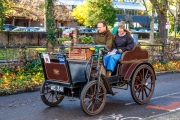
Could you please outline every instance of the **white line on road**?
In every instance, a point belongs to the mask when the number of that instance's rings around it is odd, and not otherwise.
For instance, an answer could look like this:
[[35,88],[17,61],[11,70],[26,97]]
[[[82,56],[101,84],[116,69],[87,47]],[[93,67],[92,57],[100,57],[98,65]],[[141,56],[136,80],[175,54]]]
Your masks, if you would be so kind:
[[[165,97],[173,95],[180,94],[180,92],[175,92],[177,93],[173,93],[165,95],[152,98],[149,100],[152,100]],[[137,102],[133,102],[129,103],[124,104],[126,105],[131,105],[136,103]]]
[[169,110],[169,112],[171,112],[175,111],[180,110],[180,108],[176,108],[176,109]]

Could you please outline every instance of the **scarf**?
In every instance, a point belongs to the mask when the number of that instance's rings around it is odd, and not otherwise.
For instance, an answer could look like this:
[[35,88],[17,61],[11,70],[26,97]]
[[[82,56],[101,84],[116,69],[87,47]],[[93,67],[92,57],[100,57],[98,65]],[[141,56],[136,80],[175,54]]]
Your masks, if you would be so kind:
[[124,34],[120,34],[118,33],[119,36],[122,37],[126,35],[126,32],[122,33]]

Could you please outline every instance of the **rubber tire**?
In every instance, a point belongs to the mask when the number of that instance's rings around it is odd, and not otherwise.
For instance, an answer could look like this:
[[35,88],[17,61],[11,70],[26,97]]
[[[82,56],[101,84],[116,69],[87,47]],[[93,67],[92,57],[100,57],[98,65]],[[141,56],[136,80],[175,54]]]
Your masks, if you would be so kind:
[[[149,65],[143,64],[139,66],[138,67],[135,71],[132,77],[131,84],[130,83],[131,93],[132,97],[136,103],[141,104],[146,104],[151,98],[153,94],[155,86],[155,75],[153,70]],[[136,92],[135,90],[135,85],[136,87],[137,85],[135,82],[137,82],[134,80],[136,80],[135,78],[139,76],[137,76],[139,71],[143,69],[144,68],[146,68],[150,73],[152,77],[151,79],[151,83],[153,83],[151,86],[150,90],[151,90],[148,95],[148,97],[145,97],[148,99],[142,100],[138,99],[138,97],[135,92]],[[137,89],[141,90],[138,88],[140,88],[139,86],[137,87],[136,88],[137,91]],[[141,86],[143,88],[144,88],[145,84],[143,87]],[[147,95],[147,92],[145,89],[146,93]],[[147,81],[146,84],[148,84]],[[139,82],[138,84],[140,84]]]
[[47,88],[48,82],[47,84],[44,80],[41,86],[40,91],[41,100],[47,105],[51,107],[55,107],[56,106],[60,103],[61,103],[64,98],[64,96],[60,96],[60,97],[55,96],[56,101],[54,102],[49,101],[46,97],[45,92],[45,91],[49,89],[50,90],[49,93],[50,95],[51,93],[51,98],[53,93],[54,95],[54,91],[51,91],[48,87]]
[[99,81],[94,80],[89,82],[84,86],[84,87],[81,93],[80,101],[81,107],[84,113],[88,115],[95,115],[101,112],[105,105],[106,101],[106,90],[102,82],[100,82],[100,87],[104,94],[102,95],[103,97],[103,99],[102,97],[103,101],[98,109],[94,112],[89,111],[86,109],[86,105],[84,104],[84,100],[86,96],[87,92],[91,86],[95,85],[96,84],[97,86],[98,82]]

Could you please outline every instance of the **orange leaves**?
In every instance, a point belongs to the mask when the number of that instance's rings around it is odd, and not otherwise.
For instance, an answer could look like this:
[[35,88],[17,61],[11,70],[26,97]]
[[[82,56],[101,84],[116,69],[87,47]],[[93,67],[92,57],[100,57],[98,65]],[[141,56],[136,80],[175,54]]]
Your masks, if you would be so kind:
[[164,65],[160,62],[159,61],[154,64],[153,65],[153,66],[156,72],[157,71],[164,71],[165,69]]
[[13,71],[8,71],[2,70],[3,75],[2,76],[0,79],[0,95],[4,93],[9,94],[11,94],[15,92],[17,88],[18,89],[26,89],[34,87],[41,84],[43,81],[44,76],[43,78],[42,68],[40,67],[36,69],[33,70],[35,71],[24,70],[24,67],[19,67],[19,66],[14,69],[14,73]]
[[163,71],[176,70],[180,70],[180,61],[170,61],[164,64],[160,63],[162,62],[157,61],[157,62],[153,64],[153,66],[156,72]]

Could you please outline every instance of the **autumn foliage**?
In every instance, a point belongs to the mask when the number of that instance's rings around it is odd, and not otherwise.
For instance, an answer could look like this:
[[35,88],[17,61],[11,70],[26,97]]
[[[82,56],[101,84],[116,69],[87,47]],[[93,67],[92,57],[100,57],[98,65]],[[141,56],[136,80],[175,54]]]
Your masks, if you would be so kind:
[[163,63],[159,61],[157,61],[157,62],[153,64],[153,66],[156,72],[163,71],[167,71],[174,70],[175,71],[180,70],[180,61],[170,61],[166,63]]
[[0,95],[8,94],[12,94],[18,92],[18,89],[25,90],[23,91],[29,90],[33,90],[34,88],[35,87],[40,85],[44,79],[42,69],[41,64],[39,59],[36,59],[32,61],[27,63],[25,66],[13,66],[9,65],[1,66],[0,71]]
[[[23,67],[22,65],[21,67],[19,66],[12,68],[13,67],[8,68],[4,67],[1,67],[0,74],[0,95],[8,94],[12,94],[17,92],[18,89],[30,90],[37,86],[40,86],[44,79],[42,68],[40,64],[40,60],[39,62],[38,59],[34,61],[33,62],[32,64],[28,64],[25,66]],[[175,71],[180,70],[180,61],[170,61],[166,63],[162,63],[159,61],[158,61],[153,64],[152,64],[155,70],[155,72],[164,71]]]

